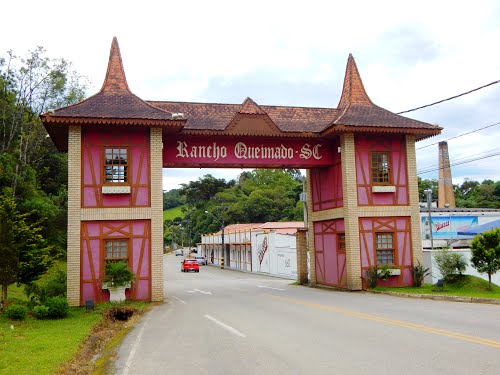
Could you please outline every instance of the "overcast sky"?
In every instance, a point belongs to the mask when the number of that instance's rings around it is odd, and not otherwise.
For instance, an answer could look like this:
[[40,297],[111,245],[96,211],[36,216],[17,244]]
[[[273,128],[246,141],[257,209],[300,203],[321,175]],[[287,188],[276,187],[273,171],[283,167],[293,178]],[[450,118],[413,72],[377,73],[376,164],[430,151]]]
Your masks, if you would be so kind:
[[[348,53],[353,54],[368,94],[374,103],[393,112],[398,112],[444,99],[500,79],[500,1],[342,1],[285,1],[261,0],[244,1],[108,1],[48,1],[9,1],[2,5],[2,21],[0,25],[0,56],[10,49],[21,56],[37,46],[45,47],[50,57],[63,57],[73,63],[75,70],[92,81],[88,95],[96,94],[103,82],[113,35],[118,39],[128,83],[133,93],[146,100],[240,103],[249,96],[258,104],[324,107],[336,107],[340,97]],[[417,143],[418,171],[438,165],[438,145],[420,148],[500,121],[500,83],[472,94],[406,115],[444,128],[442,135]],[[487,157],[493,153],[500,153],[500,125],[448,141],[451,164],[477,157],[486,158],[452,167],[453,183],[460,183],[466,178],[481,181],[485,179],[500,180],[500,155]],[[235,178],[242,170],[164,169],[164,189],[170,189],[208,173],[227,179]],[[436,172],[419,175],[423,178],[438,178]]]

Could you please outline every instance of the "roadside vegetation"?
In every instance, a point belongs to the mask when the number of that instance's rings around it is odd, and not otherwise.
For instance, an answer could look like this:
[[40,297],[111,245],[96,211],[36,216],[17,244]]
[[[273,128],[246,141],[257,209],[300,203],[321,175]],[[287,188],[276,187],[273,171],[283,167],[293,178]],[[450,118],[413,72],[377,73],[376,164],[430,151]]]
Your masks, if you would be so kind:
[[472,253],[471,264],[479,273],[488,274],[488,281],[478,277],[463,274],[468,264],[463,254],[444,249],[439,249],[434,257],[434,263],[442,277],[436,284],[423,284],[424,278],[430,274],[429,269],[419,264],[412,267],[414,283],[413,287],[398,288],[378,287],[377,283],[379,279],[385,279],[389,277],[386,273],[384,267],[373,267],[365,272],[365,278],[372,289],[376,291],[389,291],[397,293],[413,294],[442,295],[466,297],[500,299],[500,287],[491,282],[491,276],[500,270],[500,227],[477,235],[472,242]]
[[[59,318],[47,318],[41,317],[34,312],[38,303],[28,299],[23,288],[12,284],[10,300],[6,301],[3,310],[0,314],[0,374],[87,374],[95,372],[102,373],[110,365],[113,354],[113,350],[123,337],[131,329],[142,314],[150,308],[151,304],[139,302],[111,303],[100,304],[93,309],[87,311],[85,307],[73,308],[67,308],[67,316]],[[24,310],[26,314],[10,316],[8,311],[12,311],[12,307]]]
[[388,288],[389,287],[376,287],[372,289],[375,291],[388,291],[397,293],[410,294],[440,295],[466,297],[483,298],[500,299],[500,286],[492,284],[490,289],[488,286],[488,281],[481,279],[481,278],[469,275],[460,275],[453,279],[444,283],[443,287],[439,287],[435,284],[425,284],[420,287]]

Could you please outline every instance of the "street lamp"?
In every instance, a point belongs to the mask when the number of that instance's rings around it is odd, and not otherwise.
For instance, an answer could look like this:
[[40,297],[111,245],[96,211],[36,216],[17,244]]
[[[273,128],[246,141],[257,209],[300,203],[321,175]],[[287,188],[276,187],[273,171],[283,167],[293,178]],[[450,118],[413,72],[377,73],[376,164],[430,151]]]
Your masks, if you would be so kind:
[[431,210],[432,190],[433,189],[425,189],[424,192],[426,194],[427,198],[428,218],[429,229],[430,233],[431,247],[431,252],[433,249],[433,238],[432,227]]
[[225,229],[224,220],[224,216],[222,216],[222,221],[209,211],[205,210],[205,213],[210,215],[218,221],[221,225],[221,236],[222,248],[221,267],[223,270],[224,266],[224,257],[225,253],[224,234]]

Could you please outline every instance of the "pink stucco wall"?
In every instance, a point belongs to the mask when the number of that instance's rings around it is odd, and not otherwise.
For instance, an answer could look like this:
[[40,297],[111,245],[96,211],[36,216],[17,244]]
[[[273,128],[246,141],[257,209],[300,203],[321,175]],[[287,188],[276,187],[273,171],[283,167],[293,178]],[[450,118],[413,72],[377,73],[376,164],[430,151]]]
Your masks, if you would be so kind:
[[[358,205],[409,205],[407,167],[406,148],[404,138],[400,136],[386,136],[382,137],[378,136],[369,137],[363,136],[357,136],[355,140],[356,168],[356,172],[358,199]],[[392,185],[396,186],[396,191],[392,193],[373,193],[370,175],[370,152],[380,152],[385,151],[389,151],[391,160],[391,173]]]
[[335,220],[320,221],[314,223],[314,240],[316,263],[316,277],[319,284],[331,285],[344,288],[347,287],[347,277],[345,264],[346,258],[345,252],[339,252],[337,246],[337,239],[338,233],[344,233],[344,219],[337,219]]
[[136,300],[150,300],[151,292],[150,235],[150,222],[146,220],[136,221],[82,222],[81,269],[81,304],[90,299],[96,302],[109,301],[109,292],[101,289],[101,280],[104,274],[104,239],[120,238],[129,240],[129,256],[128,263],[135,275],[135,280],[131,289],[127,290],[127,298],[132,298]]
[[[96,127],[84,128],[82,134],[82,207],[116,207],[149,206],[150,202],[150,195],[149,191],[150,179],[149,166],[150,162],[149,141],[149,129],[128,129],[112,128],[100,129]],[[131,188],[131,194],[102,194],[104,162],[104,151],[106,147],[111,148],[127,147],[129,151],[128,170],[128,184]]]
[[395,218],[391,217],[389,218],[363,218],[359,219],[360,227],[360,247],[362,272],[363,276],[368,268],[375,265],[375,233],[387,231],[394,232],[395,236],[396,248],[395,262],[394,266],[401,269],[401,276],[391,276],[387,281],[379,280],[379,286],[412,286],[412,274],[411,269],[412,263],[410,233],[410,221],[408,217],[399,217]]
[[343,196],[342,181],[341,162],[340,155],[337,151],[338,147],[338,143],[334,143],[332,147],[335,149],[333,153],[333,164],[328,167],[310,169],[311,182],[312,208],[313,211],[317,211],[341,207],[343,206]]

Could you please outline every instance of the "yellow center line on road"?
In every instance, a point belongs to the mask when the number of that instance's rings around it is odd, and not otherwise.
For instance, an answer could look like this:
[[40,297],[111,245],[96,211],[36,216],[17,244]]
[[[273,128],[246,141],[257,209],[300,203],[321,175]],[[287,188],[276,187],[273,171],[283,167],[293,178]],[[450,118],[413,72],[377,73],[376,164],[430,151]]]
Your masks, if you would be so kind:
[[478,344],[494,348],[500,348],[500,342],[475,336],[467,335],[451,331],[403,321],[358,312],[309,302],[291,298],[272,295],[267,295],[272,298],[295,304],[322,310],[359,318],[402,327],[429,333],[437,335],[444,336]]

